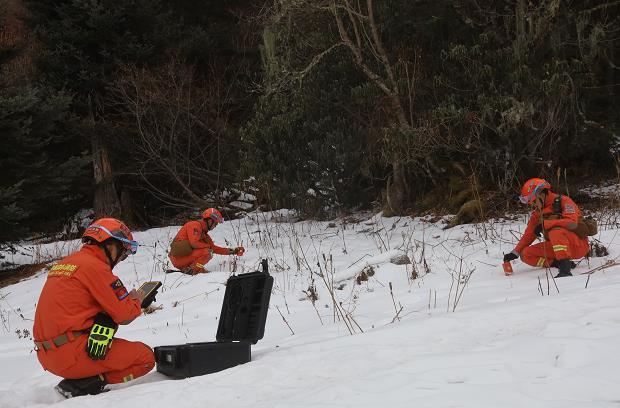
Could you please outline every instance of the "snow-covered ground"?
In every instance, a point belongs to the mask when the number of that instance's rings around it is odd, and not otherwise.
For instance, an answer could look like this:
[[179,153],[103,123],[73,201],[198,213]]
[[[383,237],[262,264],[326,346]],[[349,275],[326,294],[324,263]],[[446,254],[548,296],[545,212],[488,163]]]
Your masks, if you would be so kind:
[[[155,371],[124,385],[108,386],[113,392],[64,400],[52,388],[61,379],[40,369],[30,337],[36,302],[46,277],[43,272],[21,283],[0,289],[0,408],[56,406],[73,407],[227,407],[568,407],[620,407],[620,267],[611,267],[586,276],[581,274],[620,255],[620,240],[615,229],[602,230],[596,238],[609,248],[610,256],[581,262],[572,277],[549,282],[545,271],[514,262],[514,276],[504,277],[501,266],[502,253],[511,250],[525,225],[525,220],[459,226],[443,232],[442,225],[411,218],[384,218],[370,215],[327,222],[295,222],[283,212],[253,214],[218,226],[211,236],[221,245],[244,245],[248,251],[242,258],[217,257],[208,266],[212,273],[196,276],[162,273],[167,266],[166,248],[178,227],[155,229],[135,234],[142,245],[137,254],[114,269],[128,288],[149,280],[161,280],[164,284],[155,304],[162,309],[147,315],[120,329],[118,337],[143,341],[151,346],[214,341],[226,280],[233,270],[239,273],[257,270],[261,258],[268,258],[275,281],[264,338],[252,347],[252,362],[214,374],[182,380],[169,379]],[[77,247],[77,242],[37,246],[37,254],[57,255]],[[390,259],[404,252],[414,263],[406,265],[391,264]],[[356,277],[370,265],[375,275],[357,285]],[[330,292],[332,288],[344,320],[336,318]],[[314,304],[308,299],[314,286],[319,297]]]
[[584,193],[591,197],[597,197],[617,199],[620,197],[620,185],[617,181],[611,180],[606,181],[598,185],[594,185],[580,189],[580,193]]

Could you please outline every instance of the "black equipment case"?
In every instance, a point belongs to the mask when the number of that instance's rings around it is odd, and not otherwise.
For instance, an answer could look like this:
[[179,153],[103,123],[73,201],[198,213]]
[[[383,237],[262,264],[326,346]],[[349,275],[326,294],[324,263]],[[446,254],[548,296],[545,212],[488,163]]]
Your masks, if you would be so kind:
[[271,292],[273,284],[273,277],[269,275],[267,260],[262,260],[262,266],[263,270],[230,277],[227,282],[215,342],[190,343],[182,345],[159,346],[154,349],[158,372],[173,377],[184,378],[207,374],[219,371],[251,361],[251,344],[255,344],[263,337]]

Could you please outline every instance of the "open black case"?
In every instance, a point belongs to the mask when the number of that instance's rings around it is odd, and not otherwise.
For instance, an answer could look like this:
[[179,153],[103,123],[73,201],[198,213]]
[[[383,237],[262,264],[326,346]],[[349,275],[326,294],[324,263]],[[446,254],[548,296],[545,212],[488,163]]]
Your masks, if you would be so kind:
[[267,260],[262,260],[262,272],[258,271],[230,277],[227,282],[215,342],[190,343],[182,345],[159,346],[154,349],[158,372],[173,377],[184,378],[207,374],[219,371],[251,361],[251,344],[255,344],[263,337],[273,282],[273,277],[269,276]]

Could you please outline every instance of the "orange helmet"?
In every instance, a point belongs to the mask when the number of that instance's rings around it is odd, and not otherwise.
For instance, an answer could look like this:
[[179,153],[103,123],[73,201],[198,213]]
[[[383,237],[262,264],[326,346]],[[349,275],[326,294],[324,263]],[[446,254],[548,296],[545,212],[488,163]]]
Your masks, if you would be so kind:
[[524,204],[528,204],[532,202],[536,197],[537,193],[546,189],[551,189],[551,185],[546,180],[539,178],[532,178],[525,182],[521,190],[521,194],[519,197],[519,201]]
[[217,224],[218,224],[224,221],[224,220],[220,211],[214,208],[208,208],[203,212],[202,217],[204,219],[211,219]]
[[132,233],[126,225],[120,221],[114,218],[102,218],[97,220],[87,228],[82,236],[82,240],[86,242],[88,238],[100,243],[112,238],[121,242],[125,248],[133,254],[137,253],[138,242],[133,240]]

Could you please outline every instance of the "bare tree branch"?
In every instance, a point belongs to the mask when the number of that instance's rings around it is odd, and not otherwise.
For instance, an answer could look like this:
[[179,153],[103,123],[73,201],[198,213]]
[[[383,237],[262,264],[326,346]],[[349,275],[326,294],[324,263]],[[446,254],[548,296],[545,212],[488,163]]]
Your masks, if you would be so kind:
[[216,71],[213,66],[207,80],[200,79],[191,67],[172,57],[169,63],[161,68],[149,71],[128,65],[112,90],[112,99],[110,103],[122,105],[128,127],[133,130],[136,153],[136,160],[140,161],[142,169],[139,173],[146,182],[146,188],[169,205],[202,206],[206,203],[205,194],[219,191],[223,184],[230,184],[234,179],[234,173],[225,173],[231,171],[231,162],[224,157],[233,154],[237,147],[235,141],[230,139],[228,132],[234,81],[228,80],[229,73],[233,78],[240,72],[224,70]]

